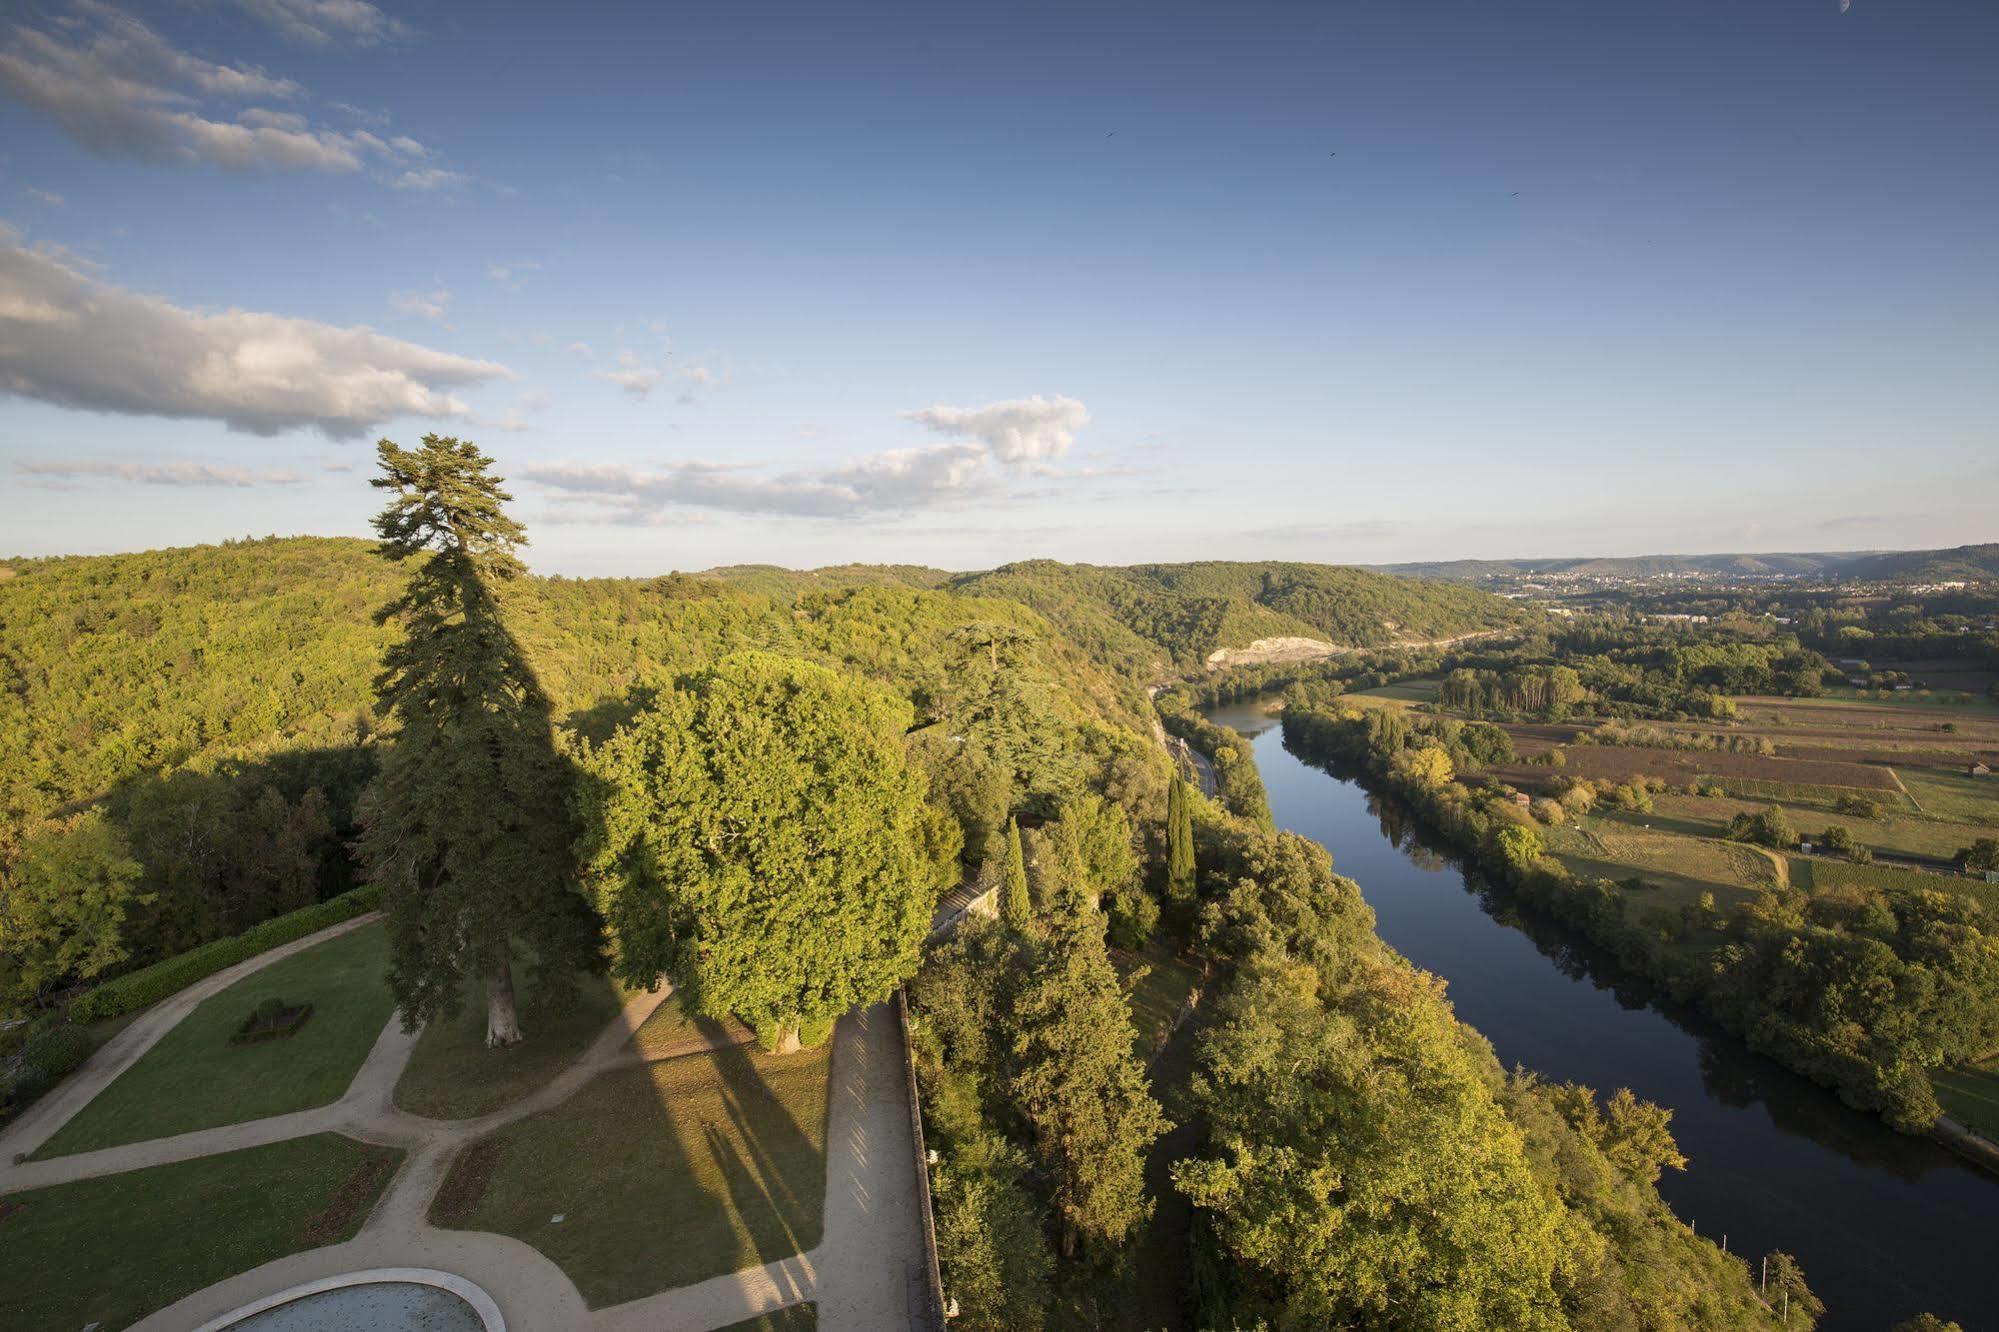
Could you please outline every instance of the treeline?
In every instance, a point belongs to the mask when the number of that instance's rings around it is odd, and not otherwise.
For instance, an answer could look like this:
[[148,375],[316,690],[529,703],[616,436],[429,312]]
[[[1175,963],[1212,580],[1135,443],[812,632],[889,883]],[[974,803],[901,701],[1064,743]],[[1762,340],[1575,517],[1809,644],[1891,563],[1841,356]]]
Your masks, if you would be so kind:
[[1813,698],[1822,694],[1831,669],[1824,657],[1789,640],[1775,643],[1744,641],[1723,635],[1651,630],[1613,621],[1581,621],[1555,629],[1542,629],[1500,645],[1463,647],[1448,654],[1439,694],[1440,705],[1478,718],[1560,721],[1581,715],[1685,719],[1725,718],[1735,714],[1731,695],[1769,693]]
[[1906,1131],[1926,1130],[1940,1114],[1926,1069],[1981,1057],[1999,1044],[1999,922],[1979,900],[1941,891],[1896,888],[1807,895],[1787,886],[1765,891],[1749,908],[1722,915],[1706,903],[1685,913],[1633,910],[1630,895],[1615,883],[1576,876],[1545,852],[1533,813],[1519,808],[1497,785],[1467,782],[1484,761],[1444,719],[1406,718],[1382,711],[1298,705],[1283,712],[1285,743],[1307,759],[1358,761],[1473,860],[1514,886],[1524,898],[1565,919],[1682,1001],[1698,1005],[1751,1045]]
[[[1315,843],[1221,809],[1178,787],[1165,802],[1130,810],[1088,797],[1025,833],[1019,898],[994,922],[974,922],[931,952],[911,991],[927,1141],[941,1157],[933,1175],[945,1286],[967,1330],[1094,1325],[1129,1314],[1135,1286],[1177,1285],[1187,1324],[1204,1327],[1429,1329],[1439,1327],[1777,1327],[1782,1320],[1756,1296],[1748,1265],[1685,1228],[1657,1196],[1658,1173],[1682,1166],[1665,1111],[1622,1092],[1606,1101],[1585,1088],[1504,1073],[1481,1038],[1455,1021],[1437,983],[1381,945],[1357,888]],[[1118,923],[1093,905],[1136,884],[1156,885],[1166,908],[1158,927],[1213,973],[1192,1037],[1195,1077],[1172,1087],[1152,1086],[1137,1058],[1128,1006],[1105,948]],[[1178,808],[1195,873],[1174,882],[1171,832],[1163,861],[1146,857],[1143,826]],[[1793,1262],[1775,1254],[1776,1291],[1788,1292],[1793,1327],[1808,1326],[1817,1306]],[[1159,1211],[1174,1193],[1193,1206],[1191,1229]],[[1162,1101],[1187,1120],[1167,1149]],[[1170,1224],[1164,1250],[1147,1228]]]
[[[365,542],[307,538],[257,541],[123,556],[21,561],[0,587],[0,749],[0,993],[0,1014],[35,1009],[74,989],[241,930],[356,884],[360,806],[395,739],[395,723],[375,713],[374,681],[395,635],[373,613],[397,594],[399,574]],[[608,736],[675,680],[744,648],[771,651],[875,683],[905,698],[922,730],[910,741],[942,804],[965,823],[974,863],[1008,808],[1051,811],[1081,765],[1133,768],[1146,701],[1018,603],[922,589],[895,575],[872,581],[853,569],[832,577],[771,570],[748,591],[721,577],[675,575],[656,579],[521,578],[507,590],[506,627],[560,725],[554,740],[566,753]]]

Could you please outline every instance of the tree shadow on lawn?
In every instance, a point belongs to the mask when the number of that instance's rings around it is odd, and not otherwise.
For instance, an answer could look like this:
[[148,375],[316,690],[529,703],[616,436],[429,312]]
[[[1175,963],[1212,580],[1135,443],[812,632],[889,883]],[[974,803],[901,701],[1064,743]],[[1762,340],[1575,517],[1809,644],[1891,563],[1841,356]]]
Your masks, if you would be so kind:
[[[459,1156],[432,1210],[433,1224],[498,1232],[526,1241],[564,1269],[592,1308],[621,1303],[804,1252],[818,1244],[824,1225],[827,1048],[778,1057],[742,1046],[603,1073],[563,1104],[511,1125]],[[490,1171],[482,1190],[469,1174]]]

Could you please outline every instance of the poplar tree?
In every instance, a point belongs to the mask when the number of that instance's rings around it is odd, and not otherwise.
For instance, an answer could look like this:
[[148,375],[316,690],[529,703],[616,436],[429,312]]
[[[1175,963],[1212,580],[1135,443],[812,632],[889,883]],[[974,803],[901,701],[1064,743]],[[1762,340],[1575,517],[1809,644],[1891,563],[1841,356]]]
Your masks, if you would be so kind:
[[1185,778],[1176,773],[1169,788],[1167,819],[1167,892],[1169,900],[1177,904],[1191,903],[1194,898],[1196,889],[1196,869],[1190,799]]
[[1032,912],[1021,834],[1017,819],[1009,819],[1002,866],[1001,915],[1003,921],[1011,930],[1024,931],[1031,924]]
[[376,786],[365,801],[359,850],[370,879],[382,886],[391,946],[389,982],[408,1029],[458,1009],[467,980],[486,982],[488,1047],[521,1041],[512,964],[517,944],[534,957],[539,993],[556,995],[577,971],[602,966],[598,923],[572,879],[569,769],[554,745],[550,705],[522,651],[502,622],[499,591],[526,573],[516,554],[525,532],[503,509],[511,497],[491,470],[493,461],[470,442],[427,434],[415,450],[381,440],[374,486],[391,494],[374,523],[381,555],[412,567],[402,595],[376,613],[378,621],[399,623],[404,637],[387,649],[376,684],[377,710],[397,723]]

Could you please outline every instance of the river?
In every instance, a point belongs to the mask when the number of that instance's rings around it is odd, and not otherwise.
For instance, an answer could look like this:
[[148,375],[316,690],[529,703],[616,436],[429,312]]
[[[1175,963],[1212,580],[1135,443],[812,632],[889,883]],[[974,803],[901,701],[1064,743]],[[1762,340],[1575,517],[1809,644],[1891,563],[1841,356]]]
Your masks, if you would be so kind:
[[1673,1132],[1690,1166],[1663,1178],[1659,1189],[1682,1218],[1752,1259],[1774,1248],[1792,1252],[1830,1310],[1822,1328],[1880,1331],[1925,1309],[1960,1322],[1970,1332],[1999,1328],[1999,1264],[1988,1248],[1999,1235],[1999,1181],[1926,1140],[1900,1135],[1742,1045],[1715,1025],[1665,997],[1576,932],[1523,908],[1426,842],[1397,801],[1372,795],[1351,779],[1302,762],[1284,749],[1275,716],[1245,702],[1213,709],[1210,718],[1251,738],[1276,823],[1326,845],[1339,872],[1358,881],[1386,940],[1418,965],[1446,979],[1458,1015],[1489,1038],[1502,1061],[1609,1092],[1622,1086],[1674,1110]]

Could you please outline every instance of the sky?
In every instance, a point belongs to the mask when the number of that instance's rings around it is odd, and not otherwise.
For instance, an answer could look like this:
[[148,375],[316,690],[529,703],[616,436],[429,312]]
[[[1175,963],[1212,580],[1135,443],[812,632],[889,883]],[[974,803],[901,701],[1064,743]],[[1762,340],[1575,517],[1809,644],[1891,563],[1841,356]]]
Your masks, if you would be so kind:
[[367,0],[0,0],[0,554],[97,553],[279,533],[367,535],[374,440],[437,433],[477,440],[507,478],[539,572],[642,575],[736,563],[908,562],[966,570],[1034,556],[1108,563],[1235,557],[1366,563],[1470,557],[1921,548],[1999,539],[1999,7],[1986,0],[1698,0],[1396,3],[619,5]]

